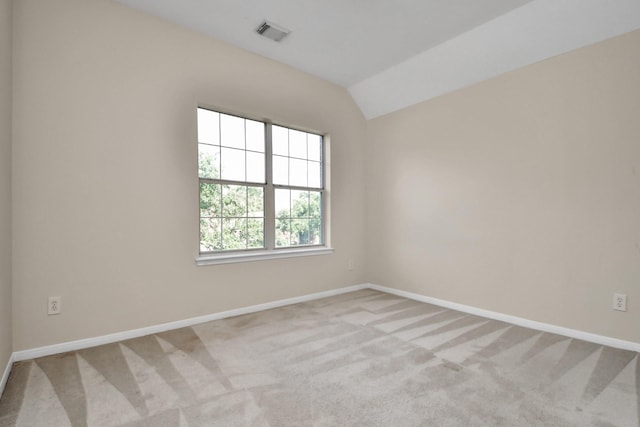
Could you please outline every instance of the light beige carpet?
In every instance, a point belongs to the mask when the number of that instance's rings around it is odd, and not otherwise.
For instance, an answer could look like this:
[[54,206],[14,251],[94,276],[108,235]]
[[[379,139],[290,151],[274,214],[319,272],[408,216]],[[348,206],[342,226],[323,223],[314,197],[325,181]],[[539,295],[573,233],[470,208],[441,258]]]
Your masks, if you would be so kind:
[[638,354],[506,324],[370,290],[366,290],[219,321],[99,347],[15,364],[0,404],[0,426],[296,426],[639,426],[640,361]]

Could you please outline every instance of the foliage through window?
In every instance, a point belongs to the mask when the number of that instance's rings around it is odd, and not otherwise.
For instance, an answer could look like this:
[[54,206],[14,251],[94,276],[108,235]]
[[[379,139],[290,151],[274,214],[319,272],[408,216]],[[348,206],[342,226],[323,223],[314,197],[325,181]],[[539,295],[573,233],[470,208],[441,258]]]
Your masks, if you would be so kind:
[[258,250],[313,246],[324,245],[324,228],[323,138],[319,135],[217,112],[198,107],[198,141],[200,204],[200,254],[217,253],[225,251]]

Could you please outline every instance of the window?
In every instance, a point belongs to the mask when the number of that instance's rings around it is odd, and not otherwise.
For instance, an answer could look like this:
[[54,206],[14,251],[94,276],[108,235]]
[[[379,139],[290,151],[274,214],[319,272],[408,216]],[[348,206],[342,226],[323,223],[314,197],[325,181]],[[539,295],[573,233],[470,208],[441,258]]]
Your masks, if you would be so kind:
[[311,254],[313,250],[325,248],[325,216],[326,195],[324,184],[324,139],[320,135],[218,112],[202,108],[197,108],[200,205],[200,256],[197,263],[202,264],[294,255]]

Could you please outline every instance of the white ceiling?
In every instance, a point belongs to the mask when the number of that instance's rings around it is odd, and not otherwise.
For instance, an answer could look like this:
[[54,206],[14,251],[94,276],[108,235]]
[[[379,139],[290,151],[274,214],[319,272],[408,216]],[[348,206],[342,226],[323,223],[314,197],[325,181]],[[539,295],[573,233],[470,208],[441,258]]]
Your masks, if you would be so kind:
[[[127,5],[312,74],[347,88],[367,119],[373,118],[559,54],[640,28],[640,0],[299,0],[115,0]],[[291,34],[278,43],[258,35],[254,30],[265,19],[292,30]]]

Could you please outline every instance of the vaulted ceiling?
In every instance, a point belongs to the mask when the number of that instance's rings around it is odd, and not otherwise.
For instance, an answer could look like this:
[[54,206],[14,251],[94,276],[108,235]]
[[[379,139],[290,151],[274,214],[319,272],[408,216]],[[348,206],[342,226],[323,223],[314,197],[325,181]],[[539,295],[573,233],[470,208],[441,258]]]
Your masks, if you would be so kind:
[[[640,0],[315,0],[115,0],[127,5],[317,76],[347,88],[366,118],[374,118],[556,55],[640,28]],[[255,30],[266,19],[292,31],[279,43],[257,35]]]

